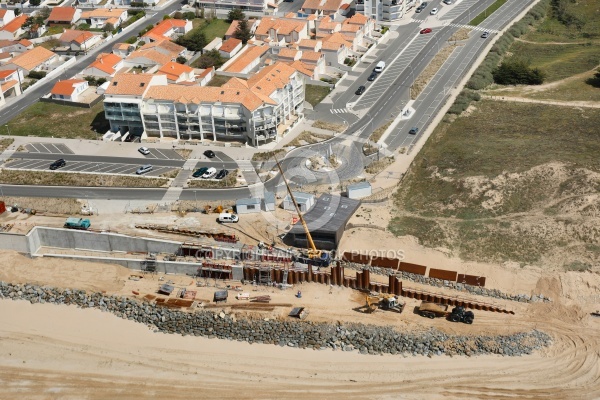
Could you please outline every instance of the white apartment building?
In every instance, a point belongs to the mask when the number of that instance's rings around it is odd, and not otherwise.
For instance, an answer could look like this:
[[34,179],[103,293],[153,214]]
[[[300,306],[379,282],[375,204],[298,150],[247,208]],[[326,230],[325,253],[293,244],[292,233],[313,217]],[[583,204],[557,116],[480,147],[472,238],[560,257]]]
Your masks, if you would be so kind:
[[[247,80],[233,78],[221,87],[186,86],[147,81],[148,88],[138,96],[134,96],[129,100],[111,85],[105,94],[105,113],[113,131],[135,130],[137,135],[141,129],[147,136],[176,138],[181,140],[206,139],[229,141],[240,141],[255,146],[276,140],[278,127],[290,121],[292,117],[303,111],[304,96],[304,76],[287,64],[279,62],[264,68]],[[129,80],[132,74],[117,74],[113,81]],[[135,87],[135,83],[130,85],[117,83],[116,87],[126,88],[130,86]]]
[[373,19],[378,22],[381,21],[395,21],[404,17],[406,13],[418,3],[421,1],[417,0],[356,0],[356,12],[363,14]]

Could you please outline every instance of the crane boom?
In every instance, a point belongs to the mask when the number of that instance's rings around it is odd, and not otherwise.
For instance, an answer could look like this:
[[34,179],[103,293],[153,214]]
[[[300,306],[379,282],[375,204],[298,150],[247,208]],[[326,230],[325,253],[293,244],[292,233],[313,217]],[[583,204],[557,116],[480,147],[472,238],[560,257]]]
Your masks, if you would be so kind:
[[303,217],[299,207],[293,195],[290,187],[284,175],[284,173],[276,157],[274,157],[278,168],[280,172],[285,184],[290,197],[291,198],[297,212],[300,221],[305,231],[306,237],[307,237],[307,241],[311,249],[311,256],[320,257],[321,253],[316,247],[313,240],[308,227]]

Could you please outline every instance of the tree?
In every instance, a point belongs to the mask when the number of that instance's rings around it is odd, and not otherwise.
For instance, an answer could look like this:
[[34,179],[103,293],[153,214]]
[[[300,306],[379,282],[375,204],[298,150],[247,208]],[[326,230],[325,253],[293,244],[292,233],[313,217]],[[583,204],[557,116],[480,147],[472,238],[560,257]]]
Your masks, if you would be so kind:
[[197,52],[199,51],[203,51],[203,49],[207,44],[207,40],[204,34],[199,30],[193,30],[184,36],[180,36],[176,41],[176,43],[182,46],[187,48],[188,50]]
[[103,26],[102,31],[105,32],[111,32],[115,29],[113,24],[111,23],[107,23]]
[[36,15],[36,19],[39,18],[40,18],[41,22],[42,25],[46,19],[47,20],[49,18],[51,11],[52,10],[48,7],[46,6],[42,8],[41,8]]
[[182,20],[183,18],[183,13],[178,11],[173,14],[173,18],[175,19]]
[[212,49],[199,57],[196,63],[199,68],[219,67],[223,64],[225,60],[223,58],[220,54],[218,50]]
[[233,37],[237,38],[237,39],[241,40],[244,45],[250,40],[252,36],[248,22],[246,19],[241,19],[243,20],[239,20],[239,22],[233,35]]
[[21,10],[17,8],[15,8],[14,11],[15,16],[19,16],[21,14]]
[[184,64],[188,61],[187,60],[186,58],[182,56],[178,56],[176,59],[176,62],[180,64]]
[[40,5],[41,4],[41,0],[29,0],[30,7],[31,6],[32,6],[36,7]]
[[227,21],[231,23],[232,21],[237,20],[242,20],[246,19],[246,17],[244,13],[241,9],[237,8],[235,8],[230,11],[229,10]]
[[497,68],[492,73],[495,83],[503,85],[516,85],[520,84],[531,85],[537,85],[542,84],[545,78],[545,73],[537,68],[530,68],[528,62],[521,60],[515,60],[507,59]]

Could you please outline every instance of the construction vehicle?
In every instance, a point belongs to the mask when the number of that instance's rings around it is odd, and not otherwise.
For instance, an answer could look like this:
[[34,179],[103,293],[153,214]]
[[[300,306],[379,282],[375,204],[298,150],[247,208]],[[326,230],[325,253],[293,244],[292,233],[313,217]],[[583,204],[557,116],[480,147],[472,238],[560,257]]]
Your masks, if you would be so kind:
[[390,294],[370,294],[366,296],[366,304],[364,308],[367,313],[371,313],[379,309],[400,312],[398,313],[402,313],[405,303],[400,301],[398,297],[394,295]]
[[64,224],[64,228],[74,229],[81,230],[86,230],[90,228],[91,224],[90,220],[88,219],[79,218],[73,217],[71,217],[66,220]]
[[291,198],[306,235],[307,242],[310,247],[307,251],[307,254],[295,258],[296,261],[308,264],[315,264],[319,266],[329,266],[331,260],[328,252],[317,249],[311,235],[308,227],[303,217],[297,202],[288,183],[284,173],[277,158],[274,156],[277,165],[290,197]]
[[205,214],[216,213],[220,214],[223,213],[228,213],[232,214],[234,213],[233,209],[226,209],[221,205],[219,205],[214,208],[210,205],[206,205],[204,208],[204,212]]
[[425,301],[422,302],[418,309],[418,313],[422,316],[427,317],[432,319],[438,317],[445,317],[454,322],[463,322],[468,324],[472,324],[474,320],[474,313],[471,311],[466,311],[464,307],[460,306],[454,307],[450,313],[449,306],[445,304],[441,304]]

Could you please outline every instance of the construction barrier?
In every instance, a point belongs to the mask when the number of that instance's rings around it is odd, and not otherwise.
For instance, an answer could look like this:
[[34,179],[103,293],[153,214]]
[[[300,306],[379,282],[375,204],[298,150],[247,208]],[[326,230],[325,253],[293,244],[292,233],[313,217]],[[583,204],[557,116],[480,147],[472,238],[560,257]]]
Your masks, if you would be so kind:
[[429,271],[429,277],[432,278],[451,281],[456,281],[457,275],[458,273],[455,271],[446,270],[431,268]]
[[474,286],[485,287],[486,278],[481,276],[477,276],[461,274],[458,274],[457,280],[455,280],[459,283],[466,284]]

